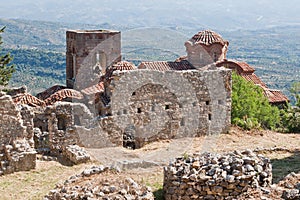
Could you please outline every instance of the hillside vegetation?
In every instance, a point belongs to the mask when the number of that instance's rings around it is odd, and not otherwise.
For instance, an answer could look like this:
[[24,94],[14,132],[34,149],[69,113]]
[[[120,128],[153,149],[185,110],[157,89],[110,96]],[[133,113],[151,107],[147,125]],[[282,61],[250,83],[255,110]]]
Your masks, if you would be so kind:
[[[166,28],[145,28],[133,29],[125,27],[107,24],[94,25],[78,24],[69,24],[50,22],[0,19],[0,26],[7,26],[6,31],[3,35],[3,39],[6,51],[11,51],[15,59],[14,61],[17,71],[13,76],[11,85],[30,85],[33,93],[37,92],[38,88],[45,88],[49,87],[55,83],[64,83],[65,73],[65,32],[69,29],[116,29],[122,31],[122,52],[124,58],[137,64],[141,61],[146,60],[173,60],[179,56],[185,54],[184,42],[194,34],[204,28],[199,27],[191,28],[174,27]],[[294,100],[290,94],[289,89],[293,83],[300,80],[300,25],[276,27],[258,30],[246,30],[226,31],[214,30],[222,35],[222,37],[230,42],[227,58],[230,59],[243,60],[254,66],[259,77],[271,88],[283,90],[282,91]],[[34,80],[34,88],[29,84]]]

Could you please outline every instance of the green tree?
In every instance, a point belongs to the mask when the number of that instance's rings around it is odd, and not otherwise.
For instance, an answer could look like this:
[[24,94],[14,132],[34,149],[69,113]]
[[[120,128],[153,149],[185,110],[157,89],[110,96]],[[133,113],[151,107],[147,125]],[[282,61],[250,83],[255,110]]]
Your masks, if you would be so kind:
[[231,118],[232,120],[232,124],[235,124],[245,129],[262,128],[275,129],[278,124],[279,124],[280,120],[279,110],[277,107],[269,105],[268,99],[264,96],[261,88],[248,81],[245,80],[240,76],[233,72],[232,79],[233,80],[232,87],[232,114]]
[[[0,55],[0,85],[4,86],[7,85],[12,75],[12,74],[15,70],[14,65],[9,65],[12,60],[13,59],[9,53],[7,53],[3,55]],[[1,34],[4,32],[5,28],[6,27],[4,27],[0,29],[0,34]],[[0,45],[3,44],[1,35],[0,36]]]
[[296,102],[296,106],[300,107],[300,82],[296,82],[294,83],[293,83],[290,90],[291,94],[295,97]]

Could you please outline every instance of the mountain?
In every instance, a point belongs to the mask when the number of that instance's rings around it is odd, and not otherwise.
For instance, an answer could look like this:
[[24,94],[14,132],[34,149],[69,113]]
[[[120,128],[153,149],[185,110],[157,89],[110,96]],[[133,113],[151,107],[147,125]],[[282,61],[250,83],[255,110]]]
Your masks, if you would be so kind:
[[7,1],[1,4],[0,11],[0,18],[11,18],[71,23],[100,24],[107,23],[119,26],[126,26],[130,28],[143,27],[153,27],[157,26],[162,27],[193,27],[197,28],[202,27],[206,28],[226,30],[249,29],[258,29],[275,26],[290,25],[300,24],[300,5],[297,0],[291,0],[287,1],[281,0],[253,0],[249,1],[231,0],[216,0],[212,1],[196,0],[150,0],[142,0],[138,1],[134,0],[91,0],[87,1],[83,0],[45,0],[41,1],[31,0],[15,0],[13,1]]
[[[65,32],[69,29],[110,29],[121,30],[122,40],[122,55],[124,59],[131,61],[137,64],[141,61],[162,60],[174,60],[178,57],[185,54],[184,42],[190,38],[196,33],[204,29],[205,27],[196,28],[192,27],[152,27],[130,28],[127,26],[120,26],[104,23],[99,25],[62,23],[24,20],[0,19],[0,27],[7,26],[4,34],[2,34],[4,43],[5,51],[10,51],[15,58],[14,61],[17,67],[17,72],[13,75],[12,85],[19,85],[24,84],[29,85],[34,94],[56,83],[64,84],[65,80]],[[300,25],[289,25],[285,26],[278,26],[255,30],[224,30],[212,29],[221,34],[223,38],[229,41],[228,58],[245,61],[256,68],[256,72],[271,88],[283,90],[285,94],[289,95],[289,89],[292,83],[300,80]]]

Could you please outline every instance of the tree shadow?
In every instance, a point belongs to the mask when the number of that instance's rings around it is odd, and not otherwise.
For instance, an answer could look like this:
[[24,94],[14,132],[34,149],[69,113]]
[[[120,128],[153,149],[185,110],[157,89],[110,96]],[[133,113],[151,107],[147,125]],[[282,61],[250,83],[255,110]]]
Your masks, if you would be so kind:
[[291,156],[283,158],[284,159],[271,159],[271,161],[273,169],[272,168],[273,174],[273,183],[275,183],[276,184],[290,173],[293,172],[297,173],[300,172],[300,150],[296,150]]
[[159,189],[153,192],[155,200],[164,200],[163,189]]

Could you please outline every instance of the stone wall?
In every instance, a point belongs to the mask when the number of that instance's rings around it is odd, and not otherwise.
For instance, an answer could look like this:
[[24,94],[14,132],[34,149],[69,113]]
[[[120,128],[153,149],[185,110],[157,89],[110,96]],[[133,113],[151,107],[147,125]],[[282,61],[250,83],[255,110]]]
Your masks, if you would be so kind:
[[135,148],[142,147],[145,143],[164,139],[187,137],[192,137],[209,134],[219,134],[227,131],[230,125],[231,95],[231,70],[219,69],[208,70],[166,71],[138,70],[118,71],[113,74],[112,81],[105,93],[111,98],[108,112],[114,120],[114,124],[123,135],[126,144]]
[[33,115],[27,107],[17,108],[13,102],[11,96],[5,95],[4,93],[0,93],[0,145],[0,175],[11,173],[16,171],[20,171],[29,170],[35,168],[36,162],[36,153],[33,147]]
[[177,159],[168,166],[164,168],[164,195],[166,200],[188,199],[225,199],[236,198],[249,188],[253,188],[270,186],[272,183],[272,167],[270,163],[270,160],[260,155],[257,155],[249,150],[241,152],[237,151],[223,155],[214,155],[207,153],[200,155],[195,155],[191,156],[185,155]]
[[[34,122],[35,132],[37,137],[36,140],[36,147],[39,147],[43,149],[48,149],[52,155],[59,155],[64,152],[66,152],[66,148],[70,145],[81,145],[81,140],[79,135],[75,128],[79,126],[88,127],[92,120],[92,116],[91,114],[84,104],[79,103],[65,102],[58,102],[55,104],[44,108],[32,109],[35,111]],[[42,136],[45,139],[41,139]],[[49,140],[45,142],[45,140]]]

